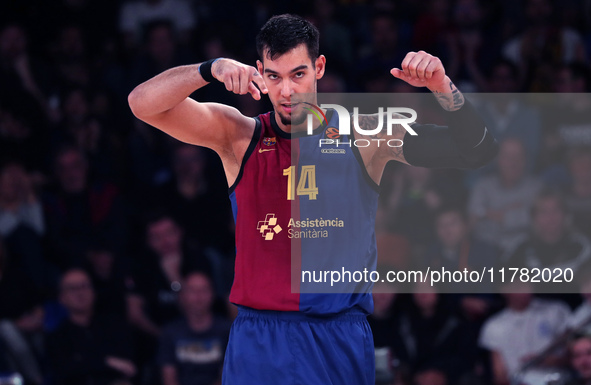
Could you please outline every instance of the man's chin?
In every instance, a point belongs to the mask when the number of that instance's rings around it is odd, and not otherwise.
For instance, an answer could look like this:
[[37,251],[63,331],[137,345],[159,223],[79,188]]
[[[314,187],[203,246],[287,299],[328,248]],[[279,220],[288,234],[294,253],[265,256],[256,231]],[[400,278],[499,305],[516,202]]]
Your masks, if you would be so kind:
[[303,113],[298,114],[294,116],[295,115],[285,115],[279,112],[277,112],[283,125],[302,125],[306,120],[307,114]]

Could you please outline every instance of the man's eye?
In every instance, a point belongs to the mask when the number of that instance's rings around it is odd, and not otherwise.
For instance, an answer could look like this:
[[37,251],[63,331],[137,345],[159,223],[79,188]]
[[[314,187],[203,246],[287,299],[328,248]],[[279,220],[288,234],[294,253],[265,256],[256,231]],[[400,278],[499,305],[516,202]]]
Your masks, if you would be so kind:
[[274,75],[272,74],[268,76],[270,80],[275,80],[277,79],[277,75]]
[[304,74],[303,72],[299,72],[295,74],[295,77],[297,78],[301,78],[305,75]]

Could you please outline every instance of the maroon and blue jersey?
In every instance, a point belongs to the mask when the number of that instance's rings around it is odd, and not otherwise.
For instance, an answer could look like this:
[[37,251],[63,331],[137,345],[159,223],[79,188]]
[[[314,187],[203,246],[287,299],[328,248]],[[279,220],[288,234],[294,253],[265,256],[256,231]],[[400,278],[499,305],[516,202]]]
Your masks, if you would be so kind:
[[[329,138],[347,142],[350,138],[338,134],[338,115],[328,112],[328,120],[310,135],[305,132],[290,134],[281,130],[275,120],[274,111],[256,117],[256,127],[236,181],[229,189],[236,228],[236,250],[235,277],[229,300],[235,304],[261,310],[298,311],[310,314],[333,314],[357,307],[368,313],[374,311],[371,293],[372,283],[366,279],[358,280],[362,271],[372,272],[376,269],[377,254],[374,228],[378,196],[378,187],[368,174],[357,148],[349,145],[320,145],[320,139]],[[358,273],[344,282],[330,287],[330,276],[323,273],[332,271]]]

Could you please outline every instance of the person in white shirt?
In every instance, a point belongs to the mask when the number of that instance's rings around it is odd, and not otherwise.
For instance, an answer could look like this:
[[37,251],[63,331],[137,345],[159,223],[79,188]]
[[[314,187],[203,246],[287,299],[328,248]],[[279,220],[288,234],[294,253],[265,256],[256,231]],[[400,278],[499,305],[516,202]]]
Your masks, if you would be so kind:
[[491,353],[491,364],[495,385],[509,384],[511,377],[517,374],[523,364],[549,346],[555,337],[559,335],[565,330],[570,312],[569,308],[561,302],[538,299],[533,296],[530,283],[509,283],[502,287],[507,306],[484,324],[479,337],[479,345]]

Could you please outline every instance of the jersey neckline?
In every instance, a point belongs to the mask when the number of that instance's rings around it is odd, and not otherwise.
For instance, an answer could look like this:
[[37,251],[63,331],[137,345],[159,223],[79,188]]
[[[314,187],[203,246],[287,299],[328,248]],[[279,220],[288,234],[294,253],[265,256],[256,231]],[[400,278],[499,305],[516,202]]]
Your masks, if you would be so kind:
[[[294,133],[290,133],[286,132],[279,127],[276,120],[275,115],[277,114],[273,110],[270,115],[270,122],[273,130],[276,134],[282,138],[286,139],[290,139],[317,135],[321,134],[327,126],[327,122],[322,122],[322,124],[313,131],[312,135],[308,135],[306,131],[302,131]],[[332,114],[332,110],[328,110],[326,114],[327,116],[327,120],[330,121]]]

